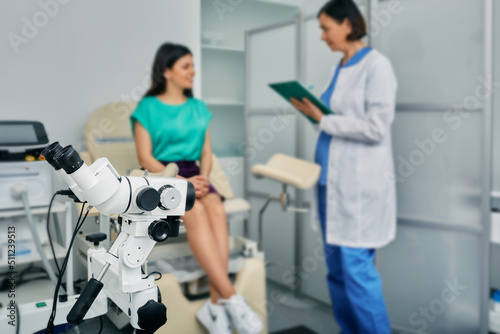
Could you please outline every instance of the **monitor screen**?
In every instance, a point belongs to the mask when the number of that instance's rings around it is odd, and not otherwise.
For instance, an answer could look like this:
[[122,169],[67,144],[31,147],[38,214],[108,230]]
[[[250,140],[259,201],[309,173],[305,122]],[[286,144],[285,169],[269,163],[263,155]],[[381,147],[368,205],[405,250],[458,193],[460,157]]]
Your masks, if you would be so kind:
[[33,125],[31,124],[10,124],[8,125],[4,124],[0,124],[0,145],[19,144],[33,144],[38,142],[37,134]]

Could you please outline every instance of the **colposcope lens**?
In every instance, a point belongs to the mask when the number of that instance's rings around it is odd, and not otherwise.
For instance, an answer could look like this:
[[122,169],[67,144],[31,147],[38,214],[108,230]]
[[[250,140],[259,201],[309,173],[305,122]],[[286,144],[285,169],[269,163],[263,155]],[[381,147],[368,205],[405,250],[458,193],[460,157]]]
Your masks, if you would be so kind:
[[41,155],[45,158],[47,162],[51,165],[57,170],[61,169],[63,167],[60,165],[54,160],[54,156],[64,148],[58,143],[60,142],[54,142],[48,146],[42,151]]
[[79,155],[70,144],[64,148],[56,153],[53,159],[64,169],[67,174],[71,174],[78,170],[84,163]]

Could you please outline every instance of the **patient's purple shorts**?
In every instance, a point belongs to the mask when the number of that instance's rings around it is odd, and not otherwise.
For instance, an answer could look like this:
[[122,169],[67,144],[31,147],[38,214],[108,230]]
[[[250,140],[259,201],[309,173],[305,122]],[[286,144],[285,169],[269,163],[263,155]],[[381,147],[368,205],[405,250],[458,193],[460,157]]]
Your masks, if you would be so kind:
[[[200,169],[198,165],[197,165],[195,161],[188,161],[183,160],[179,161],[159,161],[165,166],[169,164],[169,163],[173,163],[177,164],[178,168],[179,168],[178,175],[183,177],[185,178],[189,178],[195,176],[200,175]],[[215,188],[210,184],[209,187],[209,193],[214,193],[219,195],[220,196]]]

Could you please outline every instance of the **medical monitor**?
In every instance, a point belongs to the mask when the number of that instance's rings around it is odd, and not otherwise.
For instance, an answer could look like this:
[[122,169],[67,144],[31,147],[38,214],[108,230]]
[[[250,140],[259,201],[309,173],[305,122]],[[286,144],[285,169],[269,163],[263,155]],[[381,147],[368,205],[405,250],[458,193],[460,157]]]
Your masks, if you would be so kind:
[[25,146],[45,146],[48,142],[48,138],[42,123],[33,121],[0,121],[0,147]]

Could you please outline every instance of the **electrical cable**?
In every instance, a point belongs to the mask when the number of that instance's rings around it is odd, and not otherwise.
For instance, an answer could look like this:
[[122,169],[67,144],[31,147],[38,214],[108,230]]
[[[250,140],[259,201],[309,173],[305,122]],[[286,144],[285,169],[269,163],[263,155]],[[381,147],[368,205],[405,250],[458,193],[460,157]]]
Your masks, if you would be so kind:
[[[21,271],[16,279],[16,286],[20,286],[27,283],[38,280],[44,280],[48,278],[50,279],[50,278],[47,272],[44,268],[37,267],[33,267],[33,263],[31,263],[28,268],[25,269]],[[9,283],[8,279],[5,279],[0,285],[0,291],[8,290],[8,283]],[[35,273],[39,274],[42,273],[45,275],[41,276],[36,276],[28,279],[24,279],[24,275],[28,273]]]
[[56,256],[52,239],[50,232],[49,225],[50,218],[52,205],[55,198],[59,193],[60,192],[56,192],[52,197],[52,198],[49,205],[48,212],[46,220],[46,229],[50,246],[55,264],[57,269],[58,275],[61,276],[61,270],[57,261],[57,257]]
[[59,290],[61,286],[62,282],[62,278],[65,272],[72,246],[77,235],[85,220],[90,212],[91,206],[87,206],[87,211],[82,219],[83,212],[85,207],[85,203],[82,208],[73,233],[68,249],[61,268],[61,275],[59,276],[54,294],[53,302],[52,311],[51,315],[48,321],[45,333],[48,334],[54,334],[54,323],[57,310],[57,305]]
[[98,334],[101,334],[103,329],[103,320],[102,315],[99,317],[100,321],[100,328]]
[[[54,334],[54,322],[56,314],[59,289],[62,283],[62,277],[66,268],[67,263],[74,238],[78,232],[83,213],[85,205],[83,205],[78,219],[75,227],[73,235],[64,260],[61,269],[61,275],[60,275],[54,292],[52,312],[47,325],[46,332],[48,334]],[[87,213],[88,215],[88,210]]]
[[20,327],[21,317],[18,306],[17,307],[17,303],[15,303],[15,309],[17,317],[16,328],[16,334],[19,334],[20,332]]
[[52,282],[56,285],[57,277],[51,265],[44,249],[38,233],[36,223],[32,215],[31,209],[28,196],[27,189],[21,185],[15,189],[23,203],[27,218],[28,222],[28,226],[32,235],[33,240],[42,262]]
[[162,274],[159,272],[155,271],[150,273],[145,277],[143,278],[146,279],[152,275],[157,274],[159,275],[159,277],[154,279],[156,280],[154,281],[157,281],[161,279],[162,278]]
[[52,206],[56,196],[59,195],[67,196],[71,198],[75,199],[74,196],[73,192],[70,190],[60,190],[55,193],[52,197],[49,205],[48,212],[46,220],[46,230],[48,237],[49,242],[55,265],[56,265],[57,272],[60,277],[61,273],[61,270],[56,256],[53,242],[52,237],[50,231],[50,221]]
[[[25,283],[36,280],[41,279],[46,279],[48,276],[47,271],[43,268],[37,267],[33,267],[34,263],[32,262],[26,269],[22,270],[16,278],[16,286],[19,286]],[[5,291],[9,289],[10,285],[10,280],[6,277],[0,284],[0,291]],[[42,273],[46,275],[41,277],[36,277],[25,280],[23,279],[25,274],[27,274],[28,273]]]

